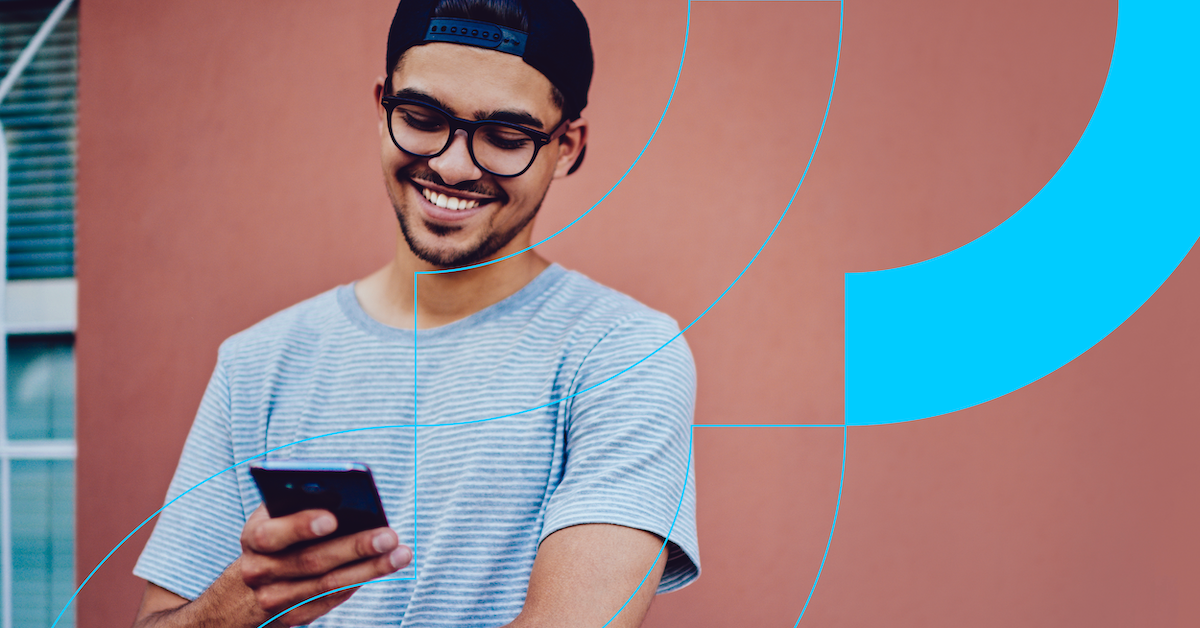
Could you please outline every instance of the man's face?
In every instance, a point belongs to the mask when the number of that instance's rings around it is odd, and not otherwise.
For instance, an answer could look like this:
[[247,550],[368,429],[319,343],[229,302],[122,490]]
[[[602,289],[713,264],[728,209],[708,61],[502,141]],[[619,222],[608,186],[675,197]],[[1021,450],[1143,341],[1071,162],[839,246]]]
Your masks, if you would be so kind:
[[[465,132],[458,131],[450,146],[439,156],[428,158],[412,156],[396,148],[389,134],[385,111],[379,106],[382,163],[387,189],[409,248],[421,259],[439,268],[462,266],[515,252],[529,245],[533,219],[553,178],[566,174],[586,135],[580,120],[572,124],[562,142],[554,141],[542,148],[530,168],[522,175],[509,178],[494,176],[479,169],[469,155]],[[436,104],[454,116],[468,120],[501,119],[549,133],[561,122],[562,112],[552,99],[549,79],[514,55],[455,44],[433,43],[409,48],[391,77],[393,93]],[[382,83],[376,88],[376,103],[382,93]]]

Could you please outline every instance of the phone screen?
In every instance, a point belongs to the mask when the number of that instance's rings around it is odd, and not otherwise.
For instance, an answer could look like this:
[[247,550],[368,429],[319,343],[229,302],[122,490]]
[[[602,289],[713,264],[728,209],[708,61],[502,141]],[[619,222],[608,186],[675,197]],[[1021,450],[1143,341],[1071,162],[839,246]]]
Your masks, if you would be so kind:
[[332,512],[338,520],[338,528],[324,539],[334,538],[366,530],[389,526],[370,469],[360,463],[338,463],[289,460],[250,466],[250,470],[271,517],[285,516],[309,509],[323,509]]

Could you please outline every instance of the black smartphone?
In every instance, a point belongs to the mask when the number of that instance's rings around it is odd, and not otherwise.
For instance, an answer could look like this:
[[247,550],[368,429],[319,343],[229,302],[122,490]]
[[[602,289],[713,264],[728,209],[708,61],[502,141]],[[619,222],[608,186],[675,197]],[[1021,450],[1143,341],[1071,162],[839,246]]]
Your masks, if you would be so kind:
[[270,517],[286,516],[307,509],[324,509],[333,513],[338,521],[337,529],[321,541],[389,525],[370,469],[363,463],[295,460],[283,460],[250,465],[250,471],[262,496]]

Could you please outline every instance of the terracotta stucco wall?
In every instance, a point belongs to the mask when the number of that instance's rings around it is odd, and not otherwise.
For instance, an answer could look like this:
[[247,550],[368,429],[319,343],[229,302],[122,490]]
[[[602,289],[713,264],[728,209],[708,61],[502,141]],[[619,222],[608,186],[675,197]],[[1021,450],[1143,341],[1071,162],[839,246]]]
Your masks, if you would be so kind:
[[[390,258],[395,222],[381,185],[370,88],[381,67],[392,0],[174,3],[90,0],[81,7],[78,401],[78,570],[81,578],[160,503],[222,339],[289,304],[366,274]],[[1200,374],[1200,335],[1190,314],[1200,303],[1200,270],[1193,255],[1137,314],[1084,356],[1023,390],[966,411],[910,424],[849,429],[844,497],[828,561],[803,623],[824,626],[1195,626],[1197,500],[1195,382]],[[697,423],[840,423],[842,419],[842,273],[898,266],[946,252],[990,230],[1036,193],[1076,144],[1103,87],[1115,31],[1115,1],[847,2],[841,68],[825,134],[804,186],[772,241],[741,282],[687,334],[700,370]],[[597,209],[543,248],[546,255],[690,323],[703,312],[749,261],[788,203],[820,128],[837,50],[837,2],[694,2],[686,60],[669,113],[638,165]],[[824,551],[837,495],[842,446],[841,428],[713,428],[695,430],[703,578],[687,590],[656,599],[651,626],[792,626],[803,606]],[[683,49],[687,2],[585,1],[598,61],[588,117],[593,137],[584,169],[551,189],[536,233],[548,236],[596,203],[634,162],[667,103]],[[81,627],[121,625],[131,620],[143,585],[128,573],[147,535],[143,529],[102,568],[77,600]]]

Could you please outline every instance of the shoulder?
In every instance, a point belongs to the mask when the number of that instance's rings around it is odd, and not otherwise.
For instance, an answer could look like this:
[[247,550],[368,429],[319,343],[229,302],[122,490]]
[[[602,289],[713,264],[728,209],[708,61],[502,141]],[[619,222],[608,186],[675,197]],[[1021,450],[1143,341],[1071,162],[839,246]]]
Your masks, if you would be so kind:
[[339,286],[276,313],[225,340],[219,348],[219,365],[235,362],[253,361],[257,358],[316,345],[321,337],[346,326],[346,319],[339,304],[339,292],[352,289],[348,286]]
[[646,373],[653,371],[674,381],[694,381],[695,371],[693,357],[676,321],[671,317],[611,288],[604,286],[577,272],[567,270],[546,300],[545,309],[568,311],[574,320],[569,333],[576,340],[573,344],[581,353],[577,381],[608,377],[617,371],[623,372],[637,365],[644,365],[636,370]]
[[619,291],[603,285],[576,271],[563,270],[563,275],[548,292],[543,309],[549,312],[557,312],[572,319],[573,325],[577,332],[595,336],[598,340],[613,334],[624,336],[646,336],[670,338],[678,334],[680,328],[676,321],[666,314],[656,310]]

